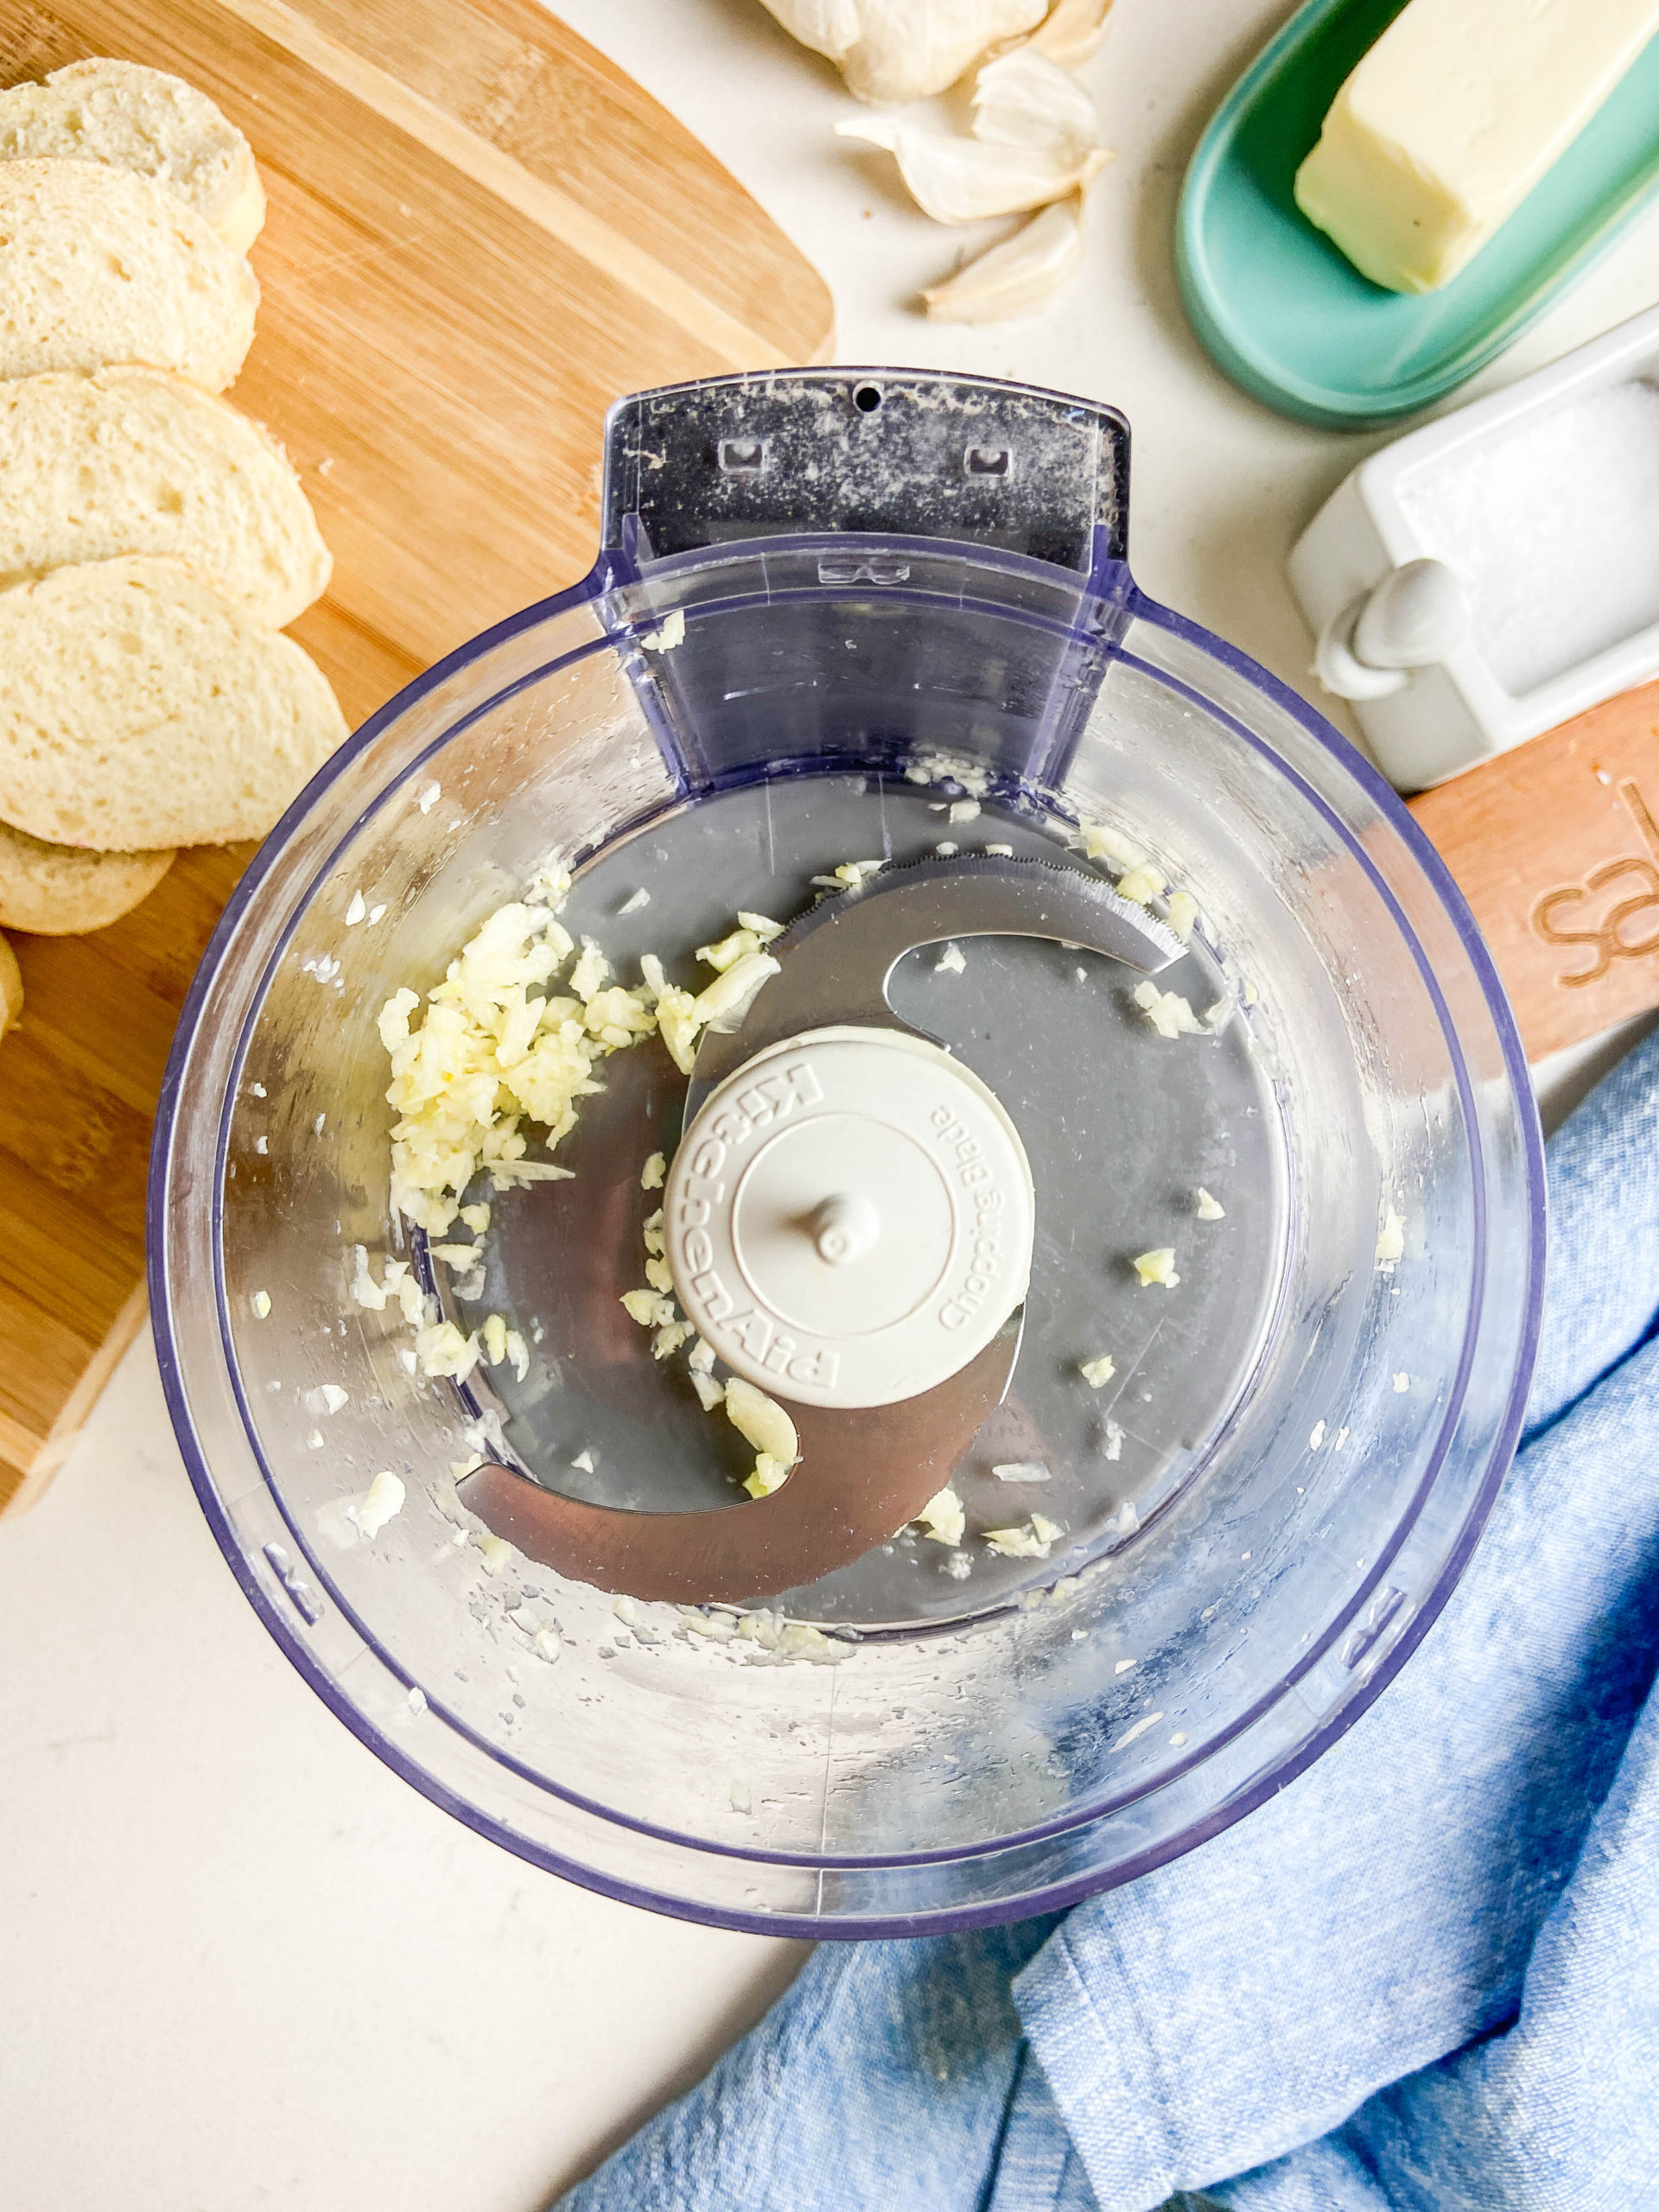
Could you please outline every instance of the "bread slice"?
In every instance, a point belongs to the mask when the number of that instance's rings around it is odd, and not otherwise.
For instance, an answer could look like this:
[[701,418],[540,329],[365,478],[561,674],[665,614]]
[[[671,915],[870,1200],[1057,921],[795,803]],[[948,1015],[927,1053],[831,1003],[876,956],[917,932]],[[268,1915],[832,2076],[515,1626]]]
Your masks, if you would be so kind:
[[14,951],[4,938],[0,935],[0,1039],[22,1014],[23,1003],[23,987],[21,971]]
[[332,564],[298,478],[276,441],[226,403],[163,371],[118,368],[89,373],[61,372],[0,385],[0,586],[66,565],[138,553],[177,559],[257,620],[282,628],[322,594]]
[[292,639],[255,623],[175,562],[131,556],[56,569],[43,579],[0,590],[0,819],[47,842],[126,853],[262,836],[347,731],[326,677]]
[[130,61],[96,58],[73,63],[53,73],[42,82],[20,85],[0,93],[0,159],[73,159],[119,168],[150,178],[188,202],[235,254],[245,254],[264,224],[266,200],[249,143],[207,96],[177,77]]
[[175,851],[113,853],[48,844],[0,823],[0,925],[41,936],[83,934],[105,927],[137,906],[162,879],[175,858]]
[[11,378],[54,371],[136,363],[174,371],[213,392],[233,381],[251,341],[259,289],[251,270],[188,206],[160,185],[123,170],[82,161],[22,160],[0,163],[0,378]]

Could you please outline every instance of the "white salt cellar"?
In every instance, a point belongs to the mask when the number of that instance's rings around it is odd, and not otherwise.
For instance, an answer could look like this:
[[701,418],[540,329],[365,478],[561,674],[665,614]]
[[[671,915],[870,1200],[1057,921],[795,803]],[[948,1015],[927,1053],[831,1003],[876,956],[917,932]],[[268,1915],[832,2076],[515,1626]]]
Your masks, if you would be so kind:
[[1659,308],[1654,308],[1510,387],[1394,441],[1351,473],[1320,511],[1290,554],[1288,579],[1317,640],[1315,671],[1325,690],[1349,700],[1382,772],[1402,791],[1428,787],[1659,675]]

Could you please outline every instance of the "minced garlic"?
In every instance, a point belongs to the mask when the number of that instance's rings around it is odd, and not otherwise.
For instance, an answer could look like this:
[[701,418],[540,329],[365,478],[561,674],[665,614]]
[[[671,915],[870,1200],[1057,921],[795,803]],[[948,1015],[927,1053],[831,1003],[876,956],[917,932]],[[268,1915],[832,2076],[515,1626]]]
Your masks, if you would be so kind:
[[702,1368],[689,1363],[688,1371],[702,1407],[705,1412],[711,1412],[724,1402],[725,1388]]
[[1175,1253],[1173,1248],[1156,1248],[1134,1258],[1131,1263],[1135,1269],[1141,1287],[1157,1285],[1172,1289],[1179,1285],[1181,1279],[1174,1268]]
[[436,1307],[434,1300],[432,1313],[429,1315],[427,1297],[412,1274],[407,1261],[387,1259],[383,1268],[383,1285],[388,1297],[396,1297],[405,1322],[409,1326],[418,1327],[428,1319],[436,1318]]
[[1101,823],[1081,820],[1077,830],[1087,857],[1095,861],[1108,861],[1126,870],[1137,868],[1146,858],[1141,849],[1122,834]]
[[[779,1488],[799,1458],[798,1438],[792,1421],[781,1406],[743,1378],[733,1376],[725,1386],[722,1401],[728,1420],[757,1451],[755,1466],[742,1485],[752,1497],[762,1497]],[[694,1381],[702,1396],[702,1386],[694,1372]]]
[[1046,1560],[1057,1538],[1065,1532],[1060,1526],[1040,1514],[1033,1514],[1023,1526],[985,1531],[983,1540],[990,1549],[1005,1557]]
[[740,958],[760,950],[761,941],[755,932],[739,927],[719,942],[697,948],[696,958],[722,974]]
[[658,1150],[649,1156],[641,1172],[640,1188],[647,1192],[662,1188],[664,1182],[666,1163],[664,1154]]
[[395,1472],[388,1470],[377,1473],[362,1501],[346,1507],[346,1515],[364,1536],[372,1538],[403,1509],[406,1496],[405,1484]]
[[841,892],[856,889],[870,876],[880,871],[886,864],[884,860],[861,861],[841,863],[830,874],[813,876],[809,880],[813,887],[827,892]]
[[1190,943],[1200,916],[1196,901],[1190,893],[1182,889],[1169,893],[1165,918],[1171,930],[1182,943]]
[[794,1424],[784,1408],[766,1394],[743,1378],[734,1376],[726,1386],[725,1403],[727,1416],[757,1452],[777,1458],[786,1469],[794,1465],[799,1456],[798,1440]]
[[916,1517],[916,1523],[927,1539],[954,1548],[961,1543],[965,1529],[965,1510],[960,1498],[952,1487],[946,1486],[927,1501]]
[[1092,1389],[1099,1389],[1113,1378],[1116,1371],[1115,1361],[1110,1356],[1103,1354],[1094,1358],[1079,1363],[1078,1372]]
[[348,1288],[351,1298],[362,1309],[384,1312],[392,1286],[390,1264],[386,1267],[387,1282],[376,1284],[370,1266],[365,1246],[359,1244],[353,1247],[353,1272]]
[[415,1349],[420,1372],[429,1377],[443,1376],[463,1381],[478,1363],[481,1350],[478,1335],[464,1336],[454,1323],[444,1320],[418,1329]]
[[1148,905],[1151,899],[1163,893],[1166,887],[1166,878],[1154,866],[1144,864],[1128,870],[1119,878],[1116,887],[1120,896],[1143,906]]
[[779,963],[769,954],[758,950],[745,953],[697,995],[666,983],[658,961],[648,955],[640,963],[648,987],[657,991],[655,1014],[658,1030],[680,1071],[689,1075],[694,1069],[698,1039],[704,1027],[740,1013],[767,978],[779,971]]
[[1172,1041],[1182,1034],[1203,1034],[1203,1026],[1198,1020],[1187,999],[1173,992],[1162,992],[1150,978],[1137,985],[1132,994],[1133,1001],[1160,1035]]
[[741,1485],[751,1497],[758,1499],[770,1495],[782,1486],[791,1469],[786,1464],[771,1453],[761,1452],[757,1456],[753,1470]]
[[1384,1219],[1376,1245],[1376,1264],[1379,1267],[1390,1267],[1402,1257],[1404,1251],[1404,1220],[1390,1204],[1386,1209]]
[[599,1088],[592,1072],[600,1058],[651,1033],[657,1026],[649,986],[603,988],[609,967],[598,946],[588,945],[575,963],[567,995],[546,988],[575,948],[554,913],[569,883],[560,870],[544,880],[554,903],[510,902],[487,918],[431,991],[418,1029],[411,1025],[420,998],[408,988],[395,993],[380,1013],[379,1029],[393,1067],[387,1098],[400,1114],[392,1135],[392,1204],[412,1223],[441,1237],[460,1212],[460,1196],[480,1169],[488,1169],[498,1188],[567,1173],[550,1162],[530,1162],[520,1124],[526,1119],[544,1125],[550,1150],[575,1123],[578,1100]]
[[1198,1219],[1211,1222],[1225,1217],[1225,1210],[1205,1187],[1198,1186],[1193,1192],[1194,1211]]

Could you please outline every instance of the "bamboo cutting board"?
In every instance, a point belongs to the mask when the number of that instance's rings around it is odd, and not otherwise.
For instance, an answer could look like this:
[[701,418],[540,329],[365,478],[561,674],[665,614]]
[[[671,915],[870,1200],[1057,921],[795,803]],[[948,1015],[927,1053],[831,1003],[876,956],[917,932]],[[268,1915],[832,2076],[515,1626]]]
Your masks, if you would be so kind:
[[1412,800],[1411,810],[1446,862],[1474,912],[1505,986],[1529,1058],[1536,1060],[1659,1004],[1659,683],[1614,698]]
[[[294,626],[356,723],[429,663],[499,618],[580,577],[597,551],[600,429],[607,404],[629,391],[701,374],[826,359],[833,335],[830,297],[814,271],[706,151],[607,61],[528,0],[0,0],[0,84],[99,54],[174,71],[207,92],[251,138],[270,197],[269,221],[251,257],[264,292],[254,349],[231,397],[284,441],[311,496],[336,564],[329,594]],[[22,1506],[45,1488],[120,1352],[141,1325],[144,1179],[152,1113],[175,1022],[190,976],[249,849],[186,853],[143,907],[111,928],[81,940],[14,937],[27,989],[25,1019],[0,1051],[0,1511]]]

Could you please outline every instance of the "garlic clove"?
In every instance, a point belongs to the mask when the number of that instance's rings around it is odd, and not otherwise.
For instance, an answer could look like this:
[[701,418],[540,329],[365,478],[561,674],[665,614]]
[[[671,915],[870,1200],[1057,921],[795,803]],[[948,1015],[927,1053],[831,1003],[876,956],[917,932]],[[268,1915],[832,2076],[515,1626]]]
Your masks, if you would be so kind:
[[1064,68],[1072,69],[1090,57],[1098,48],[1104,37],[1113,0],[1055,0],[1047,16],[1027,41]]
[[927,289],[922,296],[929,319],[969,323],[988,323],[1007,320],[1038,309],[1076,269],[1082,255],[1081,194],[1076,193],[1042,209],[1011,237],[989,248],[941,283]]
[[838,63],[858,43],[861,32],[862,9],[857,0],[762,0],[771,14],[798,42]]
[[892,118],[874,117],[853,119],[837,125],[838,135],[883,147],[895,155],[905,183],[924,212],[940,223],[959,225],[1041,207],[1079,190],[1108,159],[1104,149],[1052,143],[1046,147],[993,143],[925,130]]
[[971,100],[973,136],[983,143],[1039,149],[1063,148],[1078,154],[1100,145],[1098,118],[1090,95],[1054,60],[1028,43],[984,65],[978,73]]
[[1047,12],[1044,0],[762,0],[771,14],[799,41],[837,64],[855,95],[872,102],[898,105],[934,96],[958,79],[988,48],[1038,29]]

